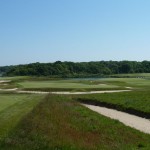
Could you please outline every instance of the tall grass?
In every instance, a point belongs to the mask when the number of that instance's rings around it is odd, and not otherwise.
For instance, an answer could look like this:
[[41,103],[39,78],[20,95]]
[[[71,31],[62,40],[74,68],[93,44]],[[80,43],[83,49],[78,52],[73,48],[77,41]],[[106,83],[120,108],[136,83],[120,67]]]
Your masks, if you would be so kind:
[[110,93],[98,94],[86,95],[82,95],[75,98],[80,100],[86,103],[86,101],[104,102],[104,103],[116,105],[117,106],[115,107],[120,106],[120,110],[122,107],[122,110],[128,109],[132,109],[143,112],[148,113],[150,114],[150,97],[149,90],[145,90],[141,91],[134,91],[118,93]]

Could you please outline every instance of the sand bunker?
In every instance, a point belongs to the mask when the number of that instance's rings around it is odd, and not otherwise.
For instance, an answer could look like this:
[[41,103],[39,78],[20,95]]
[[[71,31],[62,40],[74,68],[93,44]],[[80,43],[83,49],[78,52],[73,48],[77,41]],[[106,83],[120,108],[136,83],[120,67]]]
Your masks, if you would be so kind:
[[92,110],[101,114],[110,118],[118,120],[124,124],[131,127],[141,131],[145,133],[146,133],[150,134],[150,120],[143,118],[133,115],[123,112],[118,111],[116,110],[103,107],[90,105],[85,104],[81,104],[86,107],[87,107]]
[[106,93],[110,93],[123,92],[127,92],[132,90],[111,90],[109,91],[95,91],[81,92],[49,92],[35,91],[16,91],[19,93],[24,93],[39,94],[55,94],[70,95],[76,95],[89,94],[93,94]]

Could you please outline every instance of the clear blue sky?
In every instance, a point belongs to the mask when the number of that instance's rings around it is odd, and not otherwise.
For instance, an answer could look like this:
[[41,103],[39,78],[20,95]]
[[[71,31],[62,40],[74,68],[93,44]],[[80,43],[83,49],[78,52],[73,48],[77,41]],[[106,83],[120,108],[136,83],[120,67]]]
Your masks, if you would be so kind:
[[0,66],[15,64],[22,64],[36,62],[53,62],[58,60],[65,61],[75,61],[73,62],[88,61],[113,60],[135,60],[139,61],[146,60],[150,60],[150,0],[0,0]]

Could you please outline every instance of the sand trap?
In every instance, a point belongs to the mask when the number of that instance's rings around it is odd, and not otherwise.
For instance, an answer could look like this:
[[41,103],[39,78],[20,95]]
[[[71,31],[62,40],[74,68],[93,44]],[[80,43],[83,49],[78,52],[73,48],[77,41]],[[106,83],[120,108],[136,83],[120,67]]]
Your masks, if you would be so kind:
[[39,94],[55,94],[70,95],[76,95],[89,94],[93,94],[104,93],[108,93],[123,92],[127,92],[132,90],[112,90],[110,91],[96,91],[82,92],[49,92],[35,91],[16,91],[19,93],[24,93]]
[[124,124],[131,127],[141,131],[145,133],[146,133],[150,134],[150,120],[143,118],[133,115],[123,112],[118,111],[113,109],[109,109],[104,107],[96,106],[84,104],[81,104],[84,106],[92,110],[101,114],[110,118],[118,120]]
[[17,93],[21,93],[32,94],[50,94],[50,92],[46,92],[38,91],[17,91]]
[[107,86],[107,84],[97,84],[103,86]]
[[12,89],[0,89],[0,91],[15,91],[19,88],[14,88]]
[[0,83],[6,83],[11,82],[11,80],[0,80]]
[[125,88],[132,89],[132,87],[131,87],[127,87]]
[[51,92],[54,94],[65,94],[63,95],[67,94],[65,95],[70,94],[74,95],[83,94],[94,94],[105,93],[109,93],[122,92],[126,92],[131,90],[112,90],[110,91],[96,91],[82,92]]

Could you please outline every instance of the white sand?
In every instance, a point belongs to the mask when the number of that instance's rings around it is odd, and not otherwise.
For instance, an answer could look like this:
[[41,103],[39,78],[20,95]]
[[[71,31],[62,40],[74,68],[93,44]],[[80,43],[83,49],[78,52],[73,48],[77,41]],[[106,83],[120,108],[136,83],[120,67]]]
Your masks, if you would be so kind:
[[123,112],[118,111],[113,109],[109,109],[104,107],[95,106],[91,105],[83,104],[86,108],[87,107],[92,110],[101,114],[110,118],[118,120],[124,124],[131,127],[141,131],[145,133],[146,133],[150,134],[150,120],[140,117],[133,115]]

